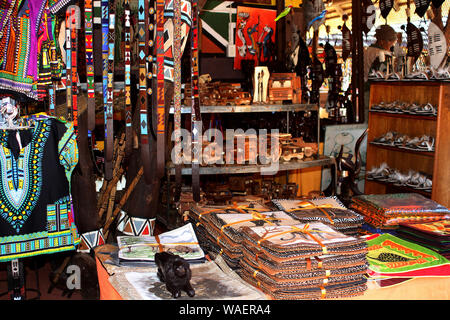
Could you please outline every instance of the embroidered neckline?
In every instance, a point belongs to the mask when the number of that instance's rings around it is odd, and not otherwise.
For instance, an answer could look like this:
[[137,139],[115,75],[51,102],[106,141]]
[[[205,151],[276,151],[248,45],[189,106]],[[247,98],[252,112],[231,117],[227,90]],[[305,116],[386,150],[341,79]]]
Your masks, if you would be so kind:
[[37,121],[31,140],[28,145],[24,148],[23,157],[23,186],[22,186],[24,194],[20,195],[20,199],[16,202],[13,197],[13,191],[10,186],[12,183],[12,177],[7,173],[12,169],[8,169],[6,162],[7,155],[5,155],[5,150],[8,134],[2,132],[0,136],[0,142],[3,146],[0,151],[0,165],[1,169],[0,186],[0,214],[2,218],[10,224],[13,229],[18,233],[32,212],[40,196],[42,181],[42,162],[43,150],[50,132],[51,123],[48,119],[41,121]]

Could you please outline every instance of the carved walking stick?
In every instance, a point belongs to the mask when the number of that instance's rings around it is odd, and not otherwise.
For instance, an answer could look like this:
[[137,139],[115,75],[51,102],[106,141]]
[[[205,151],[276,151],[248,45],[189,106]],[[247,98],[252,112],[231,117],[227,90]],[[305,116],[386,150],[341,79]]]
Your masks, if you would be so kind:
[[191,100],[192,104],[191,113],[192,147],[192,188],[194,201],[199,202],[200,200],[200,187],[199,168],[201,152],[201,144],[200,137],[202,129],[202,125],[200,107],[200,103],[198,87],[198,12],[198,0],[192,0],[192,18],[191,41]]
[[109,233],[109,229],[116,216],[117,216],[121,209],[125,204],[139,181],[141,177],[144,173],[144,171],[143,167],[140,167],[140,169],[125,193],[122,197],[119,203],[116,207],[113,213],[109,219],[110,220],[107,220],[103,229],[105,239],[106,239]]
[[110,0],[109,5],[108,44],[108,52],[107,75],[107,99],[106,118],[105,157],[105,179],[111,181],[113,174],[114,138],[114,122],[113,118],[114,110],[114,72],[115,28],[115,8],[114,1]]
[[157,74],[157,151],[157,174],[159,178],[163,177],[165,173],[165,152],[166,148],[165,141],[165,108],[164,85],[164,14],[165,4],[164,0],[156,0],[156,46]]
[[87,91],[88,96],[87,101],[88,123],[88,130],[93,131],[95,128],[95,80],[94,67],[93,44],[93,29],[92,0],[85,0],[85,40],[86,62]]
[[131,13],[130,9],[129,0],[125,0],[124,7],[124,34],[125,42],[124,51],[125,73],[125,125],[126,141],[125,139],[126,146],[125,151],[127,156],[131,155],[133,138],[132,121],[131,91],[131,43],[130,45],[131,37],[131,20]]
[[[181,55],[182,57],[181,48],[181,0],[173,0],[174,20],[173,18],[174,29],[173,46],[174,68],[174,93],[173,97],[174,103],[174,124],[175,146],[180,146],[181,142],[181,92]],[[174,197],[176,203],[178,202],[181,192],[182,177],[181,176],[181,163],[180,154],[175,154],[175,175],[176,185]]]

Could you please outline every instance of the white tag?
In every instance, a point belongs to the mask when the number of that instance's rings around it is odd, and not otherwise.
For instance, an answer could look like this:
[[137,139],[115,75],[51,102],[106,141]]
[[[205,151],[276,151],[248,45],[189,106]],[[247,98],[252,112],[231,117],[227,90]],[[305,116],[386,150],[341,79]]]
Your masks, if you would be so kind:
[[20,136],[19,131],[16,131],[16,138],[18,142],[20,150],[22,149],[21,139]]

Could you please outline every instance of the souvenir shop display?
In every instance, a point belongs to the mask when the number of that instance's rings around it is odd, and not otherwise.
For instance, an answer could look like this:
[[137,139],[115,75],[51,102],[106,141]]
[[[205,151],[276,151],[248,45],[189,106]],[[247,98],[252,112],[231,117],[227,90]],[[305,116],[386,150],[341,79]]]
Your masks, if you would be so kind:
[[[443,0],[408,0],[404,3],[392,0],[364,0],[357,6],[319,0],[285,1],[139,0],[2,0],[0,6],[0,261],[6,292],[0,288],[0,299],[28,300],[27,292],[36,291],[40,300],[60,293],[68,299],[182,300],[284,300],[365,299],[375,296],[389,300],[389,290],[408,284],[428,286],[437,291],[450,280],[450,206],[448,164],[450,149],[447,136],[450,88],[448,4]],[[393,25],[398,41],[377,56],[368,76],[363,73],[361,51],[381,24]],[[69,288],[69,268],[80,266],[82,287]],[[36,272],[36,290],[25,282],[31,272]],[[367,106],[368,119],[354,116]],[[45,265],[43,278],[37,272]],[[449,292],[438,292],[444,299]]]

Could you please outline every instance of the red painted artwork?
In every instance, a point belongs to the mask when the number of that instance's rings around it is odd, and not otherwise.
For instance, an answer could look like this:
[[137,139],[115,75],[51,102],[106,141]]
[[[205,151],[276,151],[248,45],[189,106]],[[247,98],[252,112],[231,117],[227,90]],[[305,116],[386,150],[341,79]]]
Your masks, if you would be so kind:
[[241,61],[246,60],[255,60],[255,66],[264,65],[271,61],[275,54],[274,50],[275,46],[275,33],[276,23],[274,20],[276,17],[276,10],[264,9],[238,6],[237,10],[236,33],[236,38],[235,42],[236,48],[236,52],[234,62],[234,69],[241,69]]

